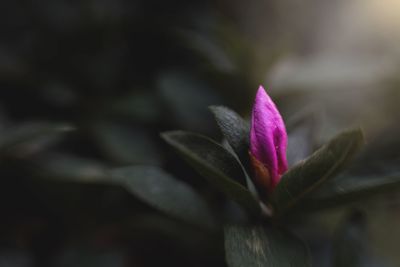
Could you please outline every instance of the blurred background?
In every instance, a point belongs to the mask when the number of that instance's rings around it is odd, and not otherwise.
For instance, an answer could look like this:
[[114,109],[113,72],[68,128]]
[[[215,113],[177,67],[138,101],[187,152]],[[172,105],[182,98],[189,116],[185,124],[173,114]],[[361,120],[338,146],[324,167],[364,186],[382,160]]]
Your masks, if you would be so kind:
[[[255,92],[261,83],[276,101],[286,121],[290,135],[288,155],[291,165],[305,157],[335,134],[348,127],[361,126],[366,134],[367,148],[354,166],[354,173],[375,177],[400,176],[400,140],[399,135],[400,87],[400,0],[389,0],[229,1],[223,0],[211,1],[93,0],[77,1],[47,0],[38,2],[26,1],[1,1],[0,9],[0,266],[15,267],[46,267],[95,266],[99,267],[154,266],[225,266],[221,231],[207,232],[160,213],[122,188],[95,182],[107,176],[106,169],[129,165],[150,165],[162,167],[177,178],[191,185],[210,203],[218,203],[221,196],[210,188],[193,170],[185,165],[159,138],[159,133],[166,130],[183,129],[209,135],[217,140],[222,140],[207,106],[226,105],[248,118]],[[351,266],[400,266],[399,244],[400,196],[394,191],[351,204],[359,211],[348,216],[347,208],[334,209],[305,219],[312,230],[302,226],[298,232],[310,241],[315,266],[332,266],[336,244],[351,239],[367,245],[354,249],[363,264]]]

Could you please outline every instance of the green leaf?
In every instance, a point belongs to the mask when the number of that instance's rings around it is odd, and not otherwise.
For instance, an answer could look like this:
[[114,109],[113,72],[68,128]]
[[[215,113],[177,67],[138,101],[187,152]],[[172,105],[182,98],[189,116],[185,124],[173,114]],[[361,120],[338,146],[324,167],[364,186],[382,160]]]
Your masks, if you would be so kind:
[[311,266],[311,261],[308,249],[303,242],[288,232],[269,226],[265,227],[261,226],[227,226],[225,229],[225,246],[226,260],[229,267],[257,267],[261,266],[276,267],[307,267]]
[[111,171],[111,176],[113,181],[124,186],[127,190],[140,199],[151,206],[165,213],[177,218],[193,224],[212,228],[215,223],[214,218],[207,205],[197,192],[184,183],[174,178],[170,175],[159,168],[146,166],[133,166],[116,169]]
[[249,146],[249,124],[235,112],[226,107],[220,106],[211,106],[210,109],[214,114],[218,125],[223,135],[238,156],[244,166],[248,166],[249,160],[248,154]]
[[363,152],[346,172],[330,180],[304,199],[302,206],[305,211],[316,210],[334,207],[365,199],[388,192],[393,192],[400,189],[400,154],[397,148],[400,144],[399,139],[399,129],[392,128],[382,130],[382,134],[377,134],[373,139],[369,139],[368,145],[363,150]]
[[133,165],[137,164],[154,165],[161,165],[161,154],[148,132],[140,128],[132,129],[121,124],[105,121],[94,123],[91,128],[92,133],[103,153],[105,157],[114,162],[121,165]]
[[93,183],[107,183],[106,167],[102,163],[92,159],[80,157],[72,155],[55,153],[51,153],[34,160],[34,171],[41,177],[53,180],[68,182],[75,182],[92,184]]
[[249,190],[242,185],[246,183],[246,176],[240,164],[232,154],[214,141],[204,136],[197,134],[180,131],[174,131],[161,134],[164,140],[168,143],[178,152],[205,178],[213,185],[235,201],[248,211],[254,215],[260,213],[260,207],[257,201]]
[[0,133],[0,152],[3,153],[8,151],[14,148],[19,145],[25,145],[36,141],[41,138],[55,134],[73,130],[73,127],[67,124],[61,123],[34,122],[33,122],[30,123],[20,124]]
[[271,199],[277,212],[282,213],[292,207],[308,194],[317,188],[322,184],[343,170],[346,164],[359,150],[363,144],[363,135],[361,129],[356,129],[341,133],[332,140],[317,151],[307,159],[290,169],[282,178],[272,195]]
[[304,210],[317,210],[325,208],[329,208],[368,198],[372,196],[384,193],[390,191],[394,191],[400,189],[400,172],[384,175],[359,175],[355,176],[349,174],[341,175],[325,184],[320,188],[305,198],[302,204]]

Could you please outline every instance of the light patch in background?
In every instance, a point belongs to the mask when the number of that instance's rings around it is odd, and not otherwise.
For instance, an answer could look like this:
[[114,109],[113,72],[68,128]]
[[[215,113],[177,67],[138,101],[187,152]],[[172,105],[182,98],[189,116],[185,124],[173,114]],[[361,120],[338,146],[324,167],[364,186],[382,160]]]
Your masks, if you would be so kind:
[[[330,130],[360,125],[365,129],[368,135],[376,134],[393,121],[393,104],[399,95],[394,94],[393,86],[395,89],[400,65],[400,0],[358,0],[346,1],[338,0],[330,3],[319,3],[319,8],[313,8],[315,14],[297,18],[306,21],[304,25],[314,25],[299,33],[292,49],[277,61],[267,73],[265,83],[270,87],[273,94],[280,95],[286,95],[296,92],[309,96],[305,103],[296,103],[299,107],[317,103],[321,106],[327,115],[324,119],[329,131],[326,136],[335,134]],[[287,18],[289,25],[295,23],[292,18]]]

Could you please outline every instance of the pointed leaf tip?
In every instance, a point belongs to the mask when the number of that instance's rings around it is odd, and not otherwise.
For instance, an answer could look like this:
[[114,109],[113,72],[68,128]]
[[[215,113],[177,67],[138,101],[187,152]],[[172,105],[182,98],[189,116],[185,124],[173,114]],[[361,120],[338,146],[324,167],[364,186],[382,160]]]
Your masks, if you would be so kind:
[[249,133],[249,126],[248,122],[244,120],[241,116],[234,111],[226,107],[222,106],[210,106],[209,108],[214,115],[217,123],[223,135],[226,139],[234,151],[241,161],[244,167],[248,167]]
[[194,169],[214,186],[230,198],[235,201],[251,214],[256,216],[260,214],[260,207],[258,202],[249,190],[244,186],[246,183],[246,176],[241,166],[236,157],[223,147],[211,139],[202,135],[198,134],[180,131],[166,132],[161,134],[162,138],[174,148]]
[[206,203],[199,194],[188,185],[172,176],[161,169],[151,166],[130,166],[111,170],[109,174],[114,182],[121,185],[134,195],[146,203],[163,212],[172,216],[190,223],[208,228],[215,228],[215,219],[213,214]]
[[297,204],[306,196],[327,181],[334,177],[344,169],[348,163],[362,147],[364,143],[363,131],[359,128],[342,132],[306,159],[290,169],[283,177],[273,193],[272,198],[275,208],[278,212],[282,213]]

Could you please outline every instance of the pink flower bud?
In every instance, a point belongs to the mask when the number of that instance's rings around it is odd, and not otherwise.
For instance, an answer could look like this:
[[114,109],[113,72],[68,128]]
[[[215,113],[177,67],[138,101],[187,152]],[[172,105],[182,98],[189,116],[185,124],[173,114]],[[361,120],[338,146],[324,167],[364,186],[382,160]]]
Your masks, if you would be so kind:
[[265,188],[267,192],[271,192],[275,188],[279,181],[282,174],[286,172],[288,168],[286,155],[287,143],[287,135],[284,122],[272,99],[270,98],[262,86],[260,86],[257,92],[252,112],[250,135],[250,157],[254,172],[253,173],[254,178],[257,185]]

